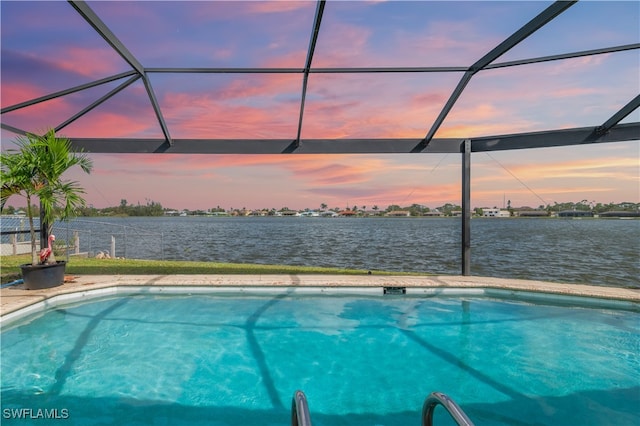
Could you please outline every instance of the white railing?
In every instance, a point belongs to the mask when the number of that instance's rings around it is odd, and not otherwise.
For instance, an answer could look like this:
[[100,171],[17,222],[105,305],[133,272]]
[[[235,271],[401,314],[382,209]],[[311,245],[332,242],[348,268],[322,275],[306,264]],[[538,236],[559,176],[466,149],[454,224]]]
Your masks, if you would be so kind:
[[[82,256],[91,257],[115,257],[160,260],[164,259],[164,241],[163,234],[132,226],[89,220],[76,219],[70,222],[55,222],[52,233],[56,236],[54,248],[58,257]],[[2,216],[2,234],[0,244],[0,256],[27,254],[31,252],[31,248],[28,219],[24,217]],[[35,220],[37,231],[37,250],[40,250],[39,231],[39,220]]]

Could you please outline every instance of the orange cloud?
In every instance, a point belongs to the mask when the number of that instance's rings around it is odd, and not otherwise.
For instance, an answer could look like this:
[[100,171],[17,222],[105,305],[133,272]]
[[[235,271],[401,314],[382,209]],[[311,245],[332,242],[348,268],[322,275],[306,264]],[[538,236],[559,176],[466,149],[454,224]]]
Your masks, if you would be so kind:
[[[150,195],[155,187],[185,185],[191,179],[190,188],[210,188],[217,204],[243,205],[249,208],[286,205],[292,208],[312,207],[321,202],[342,208],[349,204],[385,207],[390,204],[405,206],[415,203],[433,207],[449,202],[460,203],[459,165],[457,155],[441,158],[400,156],[348,155],[184,155],[173,154],[113,155],[95,154],[96,171],[93,175],[112,177],[117,180],[147,182]],[[623,189],[616,187],[616,178],[610,178],[605,185],[583,178],[574,183],[564,178],[546,176],[545,168],[552,171],[558,168],[589,171],[598,165],[598,160],[560,161],[535,167],[522,165],[502,159],[503,164],[530,188],[524,186],[498,165],[488,167],[489,162],[476,154],[472,175],[472,205],[480,207],[502,206],[505,195],[514,206],[547,204],[572,198],[601,199],[603,195],[612,199],[625,198]],[[631,160],[614,161],[614,157],[605,157],[604,161],[618,167],[624,167],[628,176]],[[253,193],[258,187],[267,193],[262,196]]]
[[163,173],[181,175],[186,173],[197,177],[215,170],[216,176],[223,176],[231,170],[244,170],[248,176],[261,167],[268,167],[285,171],[297,181],[302,181],[312,186],[334,186],[358,184],[372,181],[381,171],[408,170],[402,166],[394,164],[387,160],[370,156],[326,155],[193,155],[168,154],[110,155],[102,154],[95,157],[96,165],[118,163],[117,169],[106,167],[98,173],[105,174],[131,173],[138,174]]
[[337,155],[323,156],[315,156],[309,155],[304,157],[299,161],[297,157],[291,158],[288,164],[283,164],[294,176],[305,178],[312,186],[321,185],[325,186],[334,185],[350,185],[372,181],[376,174],[380,171],[391,167],[388,161],[379,158],[362,156]]
[[560,161],[544,164],[538,164],[529,166],[519,165],[514,165],[509,167],[514,174],[524,179],[531,179],[544,177],[546,179],[574,178],[587,179],[619,178],[634,179],[638,179],[638,176],[629,175],[628,170],[638,170],[638,158],[624,157],[606,157],[594,159],[590,158],[586,159],[564,161]]
[[[566,197],[573,193],[573,198],[602,200],[605,195],[619,201],[637,199],[637,194],[640,189],[640,181],[636,159],[629,157],[602,156],[598,158],[581,158],[574,160],[562,160],[538,163],[531,159],[526,163],[501,160],[502,165],[478,157],[472,172],[472,196],[474,200],[486,201],[482,204],[490,205],[501,204],[505,193],[514,205],[528,205],[551,204],[555,201],[567,201]],[[514,156],[504,153],[500,156]],[[635,193],[635,195],[623,195]],[[564,157],[560,156],[551,159]]]

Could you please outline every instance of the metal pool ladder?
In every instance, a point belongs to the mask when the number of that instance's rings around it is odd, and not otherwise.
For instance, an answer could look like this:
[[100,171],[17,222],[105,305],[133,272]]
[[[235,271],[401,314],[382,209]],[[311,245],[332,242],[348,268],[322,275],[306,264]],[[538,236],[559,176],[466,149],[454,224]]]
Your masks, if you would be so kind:
[[460,407],[449,397],[446,394],[438,392],[432,392],[424,401],[422,413],[422,426],[433,426],[433,415],[435,408],[438,404],[442,405],[459,426],[474,426],[472,422]]
[[[449,397],[445,394],[440,392],[432,392],[424,401],[422,413],[422,426],[433,426],[433,414],[437,405],[442,405],[459,426],[475,426],[469,418],[459,406]],[[302,391],[298,390],[293,394],[292,403],[291,426],[311,426],[311,422],[307,400],[305,395]]]
[[311,421],[307,402],[305,394],[302,391],[298,390],[294,394],[292,399],[291,418],[291,426],[311,426]]

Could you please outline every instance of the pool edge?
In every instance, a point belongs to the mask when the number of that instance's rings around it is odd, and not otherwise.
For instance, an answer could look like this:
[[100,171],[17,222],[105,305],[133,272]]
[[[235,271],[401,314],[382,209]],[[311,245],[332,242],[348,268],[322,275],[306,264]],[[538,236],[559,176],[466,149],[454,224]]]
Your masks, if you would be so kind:
[[327,275],[119,275],[115,276],[101,275],[72,276],[63,286],[39,290],[25,290],[23,284],[0,289],[0,326],[14,321],[14,312],[21,311],[21,316],[54,306],[59,300],[70,301],[91,294],[93,298],[111,294],[154,293],[166,292],[169,287],[178,293],[195,292],[212,293],[231,292],[247,293],[247,289],[262,293],[295,289],[300,293],[302,289],[319,294],[354,291],[382,294],[385,287],[405,287],[408,294],[436,295],[445,292],[451,296],[455,291],[470,294],[474,288],[486,296],[548,302],[553,300],[578,301],[587,305],[603,306],[621,303],[635,310],[640,309],[640,290],[632,289],[514,279],[473,276],[425,276]]

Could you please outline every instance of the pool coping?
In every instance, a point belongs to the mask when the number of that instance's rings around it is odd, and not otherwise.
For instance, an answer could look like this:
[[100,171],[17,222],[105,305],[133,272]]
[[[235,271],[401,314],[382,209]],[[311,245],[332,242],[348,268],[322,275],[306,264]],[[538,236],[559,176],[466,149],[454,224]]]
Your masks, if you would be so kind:
[[331,275],[317,274],[262,275],[254,274],[196,275],[176,274],[172,275],[91,275],[67,276],[64,285],[47,289],[28,290],[21,284],[0,289],[0,318],[5,322],[12,313],[34,305],[45,307],[55,305],[55,300],[69,300],[73,298],[60,296],[79,294],[78,298],[93,294],[109,295],[108,291],[96,291],[111,289],[111,294],[127,294],[144,292],[159,293],[170,287],[185,293],[224,292],[231,293],[235,291],[239,293],[277,291],[284,289],[312,289],[317,293],[343,293],[349,289],[356,291],[371,290],[382,295],[384,288],[402,287],[407,289],[407,293],[422,294],[455,293],[456,289],[467,295],[472,289],[483,290],[477,294],[489,294],[486,290],[500,290],[503,296],[525,294],[530,298],[548,300],[556,296],[563,298],[570,297],[578,299],[583,302],[592,299],[614,302],[623,302],[640,310],[640,289],[620,288],[529,280],[473,276],[408,276],[386,275]]

